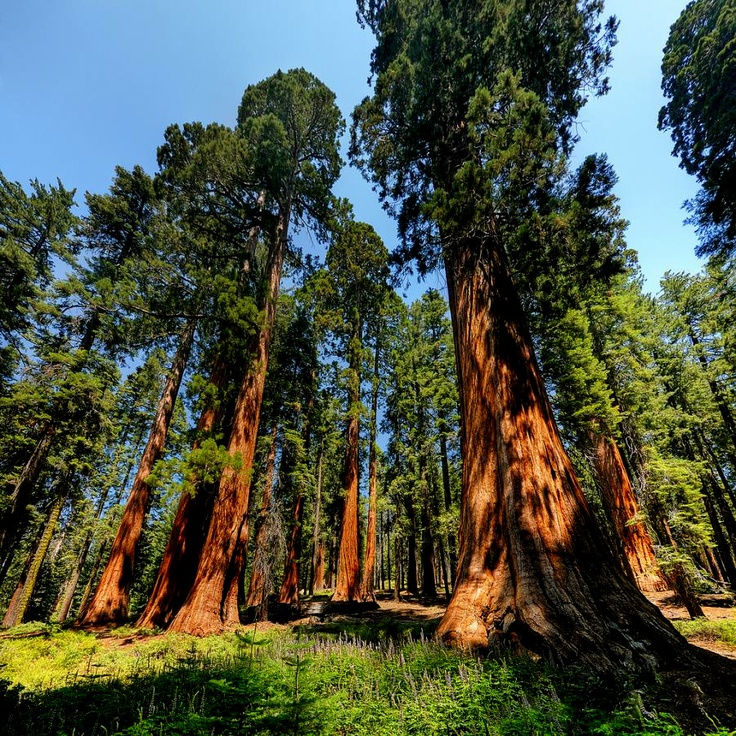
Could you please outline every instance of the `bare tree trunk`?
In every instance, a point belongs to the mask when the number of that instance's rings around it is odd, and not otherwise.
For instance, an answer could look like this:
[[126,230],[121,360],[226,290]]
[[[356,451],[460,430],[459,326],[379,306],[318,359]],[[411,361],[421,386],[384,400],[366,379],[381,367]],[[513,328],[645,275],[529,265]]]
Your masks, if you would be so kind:
[[401,600],[402,579],[402,572],[401,567],[402,563],[401,550],[401,538],[397,531],[395,531],[395,582],[393,594],[393,598],[396,602]]
[[269,449],[266,460],[264,486],[261,498],[261,507],[255,525],[254,555],[246,602],[247,607],[263,606],[266,596],[266,579],[270,572],[271,566],[269,560],[271,552],[268,548],[268,517],[272,510],[272,500],[277,442],[278,425],[274,422],[271,428]]
[[193,342],[196,324],[193,320],[186,324],[180,338],[179,345],[160,399],[147,444],[106,565],[94,596],[80,623],[83,627],[124,622],[128,616],[129,599],[139,542],[150,501],[150,489],[148,485],[148,478],[155,464],[162,455],[176,400]]
[[2,623],[2,627],[10,627],[22,623],[37,583],[41,567],[48,551],[65,502],[64,494],[58,494],[54,499],[50,508],[43,532],[35,549],[29,557],[29,562],[23,572],[10,602]]
[[371,419],[369,437],[369,502],[366,537],[366,545],[360,592],[360,599],[367,602],[375,602],[374,581],[376,558],[377,512],[378,467],[376,438],[377,432],[377,422],[379,375],[379,339],[377,335],[375,347],[371,402]]
[[0,517],[0,559],[3,563],[0,573],[1,584],[9,567],[9,562],[13,555],[13,541],[16,531],[23,527],[22,518],[30,495],[43,468],[55,435],[55,428],[50,424],[46,424],[31,454],[15,482],[8,485],[9,504]]
[[[447,444],[445,435],[442,431],[440,434],[440,450],[444,503],[445,507],[445,511],[450,512],[452,505],[452,501]],[[451,584],[454,588],[457,565],[457,545],[455,537],[452,533],[448,533],[447,537],[448,541],[448,552],[450,563]]]
[[686,656],[687,644],[652,603],[648,602],[623,572],[602,537],[562,445],[534,354],[522,307],[500,244],[488,236],[475,241],[465,237],[448,246],[445,259],[460,391],[461,439],[463,463],[459,562],[456,588],[436,634],[444,641],[457,646],[486,648],[493,641],[512,641],[552,662],[578,662],[600,671],[616,670],[628,664],[647,669]]
[[248,538],[248,511],[251,476],[270,347],[272,338],[283,262],[287,239],[287,227],[289,219],[288,213],[281,217],[276,240],[269,258],[268,271],[268,286],[265,298],[263,324],[252,342],[251,359],[244,373],[236,403],[228,449],[230,461],[222,473],[197,571],[190,593],[170,625],[169,630],[198,635],[206,635],[239,625],[238,596]]
[[323,462],[324,443],[322,442],[320,446],[317,468],[317,475],[315,507],[313,541],[313,555],[312,566],[313,570],[312,581],[312,593],[323,591],[325,586],[324,573],[324,543],[322,539],[320,526],[321,522],[321,498],[322,494]]
[[404,495],[404,504],[406,511],[409,524],[409,532],[407,538],[407,563],[405,572],[406,576],[406,590],[413,595],[419,595],[417,569],[416,542],[416,518],[413,500],[410,494]]
[[[210,516],[214,489],[211,485],[196,480],[196,490],[193,494],[188,492],[182,494],[154,586],[146,606],[136,623],[139,628],[165,628],[182,605],[191,588]],[[201,439],[211,434],[222,417],[222,410],[214,406],[204,406],[197,425],[198,438],[193,445],[195,450],[201,443]],[[224,388],[227,375],[227,367],[222,356],[218,353],[215,357],[209,384],[217,390]]]
[[431,515],[428,496],[429,490],[425,482],[423,492],[424,498],[422,499],[420,515],[421,531],[421,541],[422,579],[422,595],[431,598],[436,597],[437,593],[435,571],[434,537],[432,532],[431,523]]
[[594,470],[600,486],[602,499],[606,510],[612,522],[623,551],[623,569],[632,575],[640,590],[647,592],[666,590],[668,586],[660,570],[655,555],[651,537],[641,516],[640,509],[636,497],[617,444],[614,440],[591,431],[590,439],[594,449]]
[[303,493],[299,492],[294,503],[293,521],[286,558],[284,574],[279,596],[279,603],[294,606],[299,604],[299,561],[301,554],[301,538],[304,497]]
[[351,402],[351,413],[349,418],[346,439],[346,447],[342,478],[342,486],[345,495],[344,500],[338,557],[336,586],[332,601],[354,601],[360,598],[359,581],[358,533],[358,463],[359,441],[359,421],[355,403]]

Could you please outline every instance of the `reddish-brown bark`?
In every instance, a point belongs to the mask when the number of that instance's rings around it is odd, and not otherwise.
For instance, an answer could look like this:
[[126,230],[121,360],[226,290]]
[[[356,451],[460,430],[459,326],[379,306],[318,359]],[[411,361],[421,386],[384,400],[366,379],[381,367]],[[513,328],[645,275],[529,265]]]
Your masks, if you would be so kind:
[[533,351],[532,342],[502,248],[489,237],[476,242],[464,237],[447,248],[445,259],[460,391],[461,441],[463,463],[459,560],[455,591],[436,633],[443,641],[460,647],[485,648],[494,641],[511,640],[553,662],[578,662],[602,671],[629,665],[646,668],[685,656],[687,643],[623,573],[596,524],[563,447]]
[[344,493],[344,500],[338,557],[336,586],[332,601],[356,601],[360,598],[358,538],[358,506],[359,492],[358,483],[359,421],[353,402],[349,402],[352,410],[349,418],[346,436],[346,446],[342,476],[342,486]]
[[[213,487],[197,481],[195,493],[186,492],[182,494],[154,586],[146,606],[136,623],[139,628],[165,628],[182,605],[191,588],[211,511]],[[216,405],[209,405],[202,409],[197,426],[198,439],[193,446],[195,450],[201,443],[201,439],[211,433],[221,419],[221,409]],[[228,367],[219,352],[215,357],[210,380],[211,386],[218,390],[224,388]]]
[[366,543],[362,576],[360,587],[360,599],[367,602],[375,602],[374,581],[376,558],[378,466],[376,442],[377,428],[379,365],[379,344],[377,339],[374,356],[374,365],[371,400],[371,419],[369,435],[369,475],[368,479],[369,491],[369,502],[367,522]]
[[251,342],[251,359],[245,370],[236,402],[228,447],[229,463],[223,469],[197,571],[190,593],[170,625],[169,630],[199,635],[206,635],[239,625],[238,599],[248,538],[247,516],[250,490],[250,482],[262,400],[286,243],[286,228],[288,221],[288,215],[281,222],[268,263],[268,285],[266,293],[262,326]]
[[668,585],[661,572],[655,556],[651,537],[641,516],[640,509],[617,443],[612,439],[592,431],[590,438],[594,450],[593,465],[601,492],[601,498],[620,542],[624,558],[624,569],[632,575],[639,588],[644,592],[663,591],[667,589]]
[[250,580],[246,601],[246,607],[262,606],[267,596],[267,586],[270,570],[269,560],[272,553],[268,548],[268,527],[267,522],[271,509],[276,453],[277,445],[276,440],[278,428],[275,422],[271,428],[270,443],[266,461],[265,476],[260,508],[259,517],[256,521],[256,532],[254,544],[254,554]]
[[82,627],[124,622],[128,616],[129,599],[138,547],[150,500],[149,476],[155,464],[162,455],[183,374],[191,351],[196,325],[195,321],[190,321],[185,326],[160,399],[149,436],[119,527],[112,545],[109,559],[99,582],[94,596],[79,623]]
[[301,539],[304,498],[303,493],[298,493],[294,503],[293,520],[286,557],[282,584],[279,596],[279,603],[294,606],[299,604],[299,561],[301,553]]

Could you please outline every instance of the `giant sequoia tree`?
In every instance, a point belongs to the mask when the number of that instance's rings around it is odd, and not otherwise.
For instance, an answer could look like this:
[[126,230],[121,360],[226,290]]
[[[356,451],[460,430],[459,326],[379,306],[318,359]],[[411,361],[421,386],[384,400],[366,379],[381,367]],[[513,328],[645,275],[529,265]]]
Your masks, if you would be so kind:
[[[352,153],[397,217],[406,250],[426,269],[441,259],[447,279],[459,379],[463,466],[460,544],[456,587],[437,634],[445,641],[459,645],[487,647],[489,641],[509,639],[555,662],[583,661],[598,669],[610,669],[632,661],[644,667],[670,660],[684,651],[684,641],[621,571],[595,523],[558,434],[511,269],[532,268],[556,249],[543,247],[555,239],[552,191],[565,170],[565,155],[573,143],[571,126],[589,91],[606,91],[602,73],[609,61],[616,21],[600,25],[601,0],[542,2],[360,0],[359,17],[377,36],[372,62],[376,90],[355,110]],[[546,267],[571,266],[561,249]],[[596,260],[594,251],[579,262],[592,270]]]
[[316,78],[301,68],[286,73],[280,72],[245,91],[238,114],[238,133],[255,148],[253,178],[256,191],[263,193],[263,236],[268,249],[263,270],[258,279],[256,301],[261,314],[259,327],[252,338],[242,372],[227,450],[229,459],[222,472],[207,533],[190,593],[171,624],[171,629],[196,634],[205,634],[239,623],[238,588],[242,579],[249,530],[247,516],[253,460],[283,265],[288,252],[292,222],[308,222],[318,225],[326,219],[331,187],[337,177],[341,165],[337,142],[343,123],[332,92]]

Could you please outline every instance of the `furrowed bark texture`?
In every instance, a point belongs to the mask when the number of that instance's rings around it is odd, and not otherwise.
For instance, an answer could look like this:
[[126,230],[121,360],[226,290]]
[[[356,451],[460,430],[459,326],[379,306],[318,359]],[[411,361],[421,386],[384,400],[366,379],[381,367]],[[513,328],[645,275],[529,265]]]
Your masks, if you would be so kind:
[[465,238],[448,251],[445,260],[456,353],[460,394],[463,463],[459,560],[455,591],[436,634],[445,642],[459,647],[482,648],[504,640],[534,652],[553,663],[581,663],[603,672],[630,665],[647,669],[685,655],[687,644],[653,604],[649,603],[621,570],[612,552],[604,543],[561,442],[535,358],[518,295],[501,248],[489,238],[477,243]]
[[[358,464],[359,442],[359,420],[357,414],[353,411],[348,422],[345,455],[342,477],[342,487],[345,492],[338,559],[336,588],[331,600],[338,601],[357,601],[360,595],[359,584],[358,518]],[[351,410],[354,405],[351,400]]]
[[591,433],[591,442],[594,448],[594,468],[602,494],[602,499],[621,544],[625,560],[625,569],[628,568],[639,588],[644,592],[663,591],[669,588],[661,572],[655,556],[651,537],[644,522],[640,517],[640,509],[618,446],[615,441],[600,434]]
[[239,626],[238,597],[239,584],[242,577],[248,538],[247,514],[250,491],[250,477],[254,458],[261,407],[286,242],[287,215],[279,228],[279,237],[271,255],[268,270],[269,277],[264,307],[263,325],[254,338],[251,351],[252,358],[244,373],[235,407],[228,451],[231,460],[222,473],[196,575],[189,595],[170,625],[169,630],[202,636]]
[[[172,528],[151,595],[143,612],[136,623],[139,628],[167,627],[187,597],[194,579],[212,508],[213,487],[200,482],[194,494],[187,492],[182,494]],[[202,410],[197,426],[198,435],[202,437],[212,432],[221,418],[221,410],[214,406],[207,406]],[[209,384],[218,389],[223,388],[227,374],[227,365],[219,353],[215,358]],[[200,443],[195,441],[194,448],[198,447]]]
[[111,548],[110,556],[95,593],[84,615],[80,620],[81,626],[90,626],[121,623],[127,620],[130,594],[139,542],[150,501],[148,478],[155,464],[162,455],[182,378],[192,347],[196,325],[194,321],[190,321],[185,327],[159,402],[147,444],[117,532]]

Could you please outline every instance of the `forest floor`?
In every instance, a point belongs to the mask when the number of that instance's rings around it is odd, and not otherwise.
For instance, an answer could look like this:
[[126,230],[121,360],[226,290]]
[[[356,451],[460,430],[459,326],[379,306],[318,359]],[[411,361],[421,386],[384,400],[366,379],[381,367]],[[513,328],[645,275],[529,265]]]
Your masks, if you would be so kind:
[[[0,633],[0,714],[0,736],[48,736],[103,733],[139,736],[158,734],[286,734],[403,736],[446,734],[572,736],[592,734],[666,736],[736,736],[736,692],[736,608],[726,596],[702,597],[706,618],[692,621],[667,592],[650,597],[700,653],[697,665],[659,674],[654,680],[603,682],[575,667],[557,671],[526,658],[500,653],[479,659],[445,649],[431,638],[445,610],[444,599],[425,600],[406,595],[399,602],[381,593],[375,610],[329,611],[281,624],[264,622],[243,627],[240,631],[204,639],[125,628],[83,631],[46,624],[28,624]],[[325,593],[314,601],[327,604]]]

